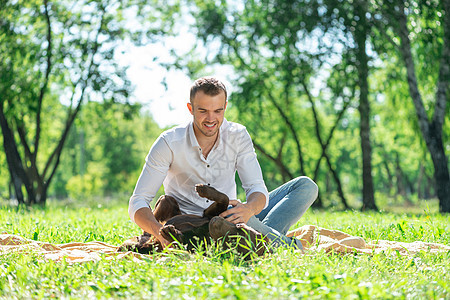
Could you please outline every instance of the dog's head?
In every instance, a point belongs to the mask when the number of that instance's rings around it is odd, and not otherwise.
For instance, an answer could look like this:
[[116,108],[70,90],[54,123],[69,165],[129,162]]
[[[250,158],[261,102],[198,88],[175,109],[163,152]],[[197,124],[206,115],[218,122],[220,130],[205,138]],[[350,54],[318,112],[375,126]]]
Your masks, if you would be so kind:
[[155,205],[155,207],[153,213],[157,221],[161,223],[161,224],[165,224],[166,221],[173,217],[181,214],[181,212],[178,204],[176,200],[171,196],[167,195],[163,195],[161,196],[160,196]]
[[245,259],[251,259],[251,253],[261,256],[267,253],[272,253],[268,246],[270,243],[269,239],[250,227],[243,223],[238,224],[234,224],[219,216],[212,218],[209,224],[210,235],[215,240],[222,240],[225,247],[229,248],[232,247],[236,247],[237,251],[244,256]]

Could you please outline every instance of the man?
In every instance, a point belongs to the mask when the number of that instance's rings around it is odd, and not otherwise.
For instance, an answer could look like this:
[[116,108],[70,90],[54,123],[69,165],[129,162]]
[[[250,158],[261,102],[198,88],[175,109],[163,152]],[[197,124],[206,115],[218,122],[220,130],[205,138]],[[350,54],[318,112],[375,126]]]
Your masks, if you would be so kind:
[[[243,222],[279,244],[284,243],[301,248],[299,241],[285,236],[290,227],[295,224],[316,198],[318,193],[317,185],[307,177],[298,177],[278,188],[269,194],[263,180],[262,174],[250,136],[243,125],[226,121],[224,115],[227,104],[227,92],[224,84],[215,78],[205,77],[195,81],[190,92],[190,101],[187,106],[194,119],[189,124],[173,128],[162,133],[152,146],[146,158],[146,162],[129,203],[129,216],[140,228],[156,237],[165,247],[169,243],[158,233],[162,225],[155,218],[149,205],[163,183],[165,194],[175,197],[183,214],[191,214],[202,215],[203,210],[211,205],[211,201],[201,197],[195,192],[194,185],[200,183],[210,185],[228,196],[232,207],[220,215],[235,224]],[[235,174],[237,170],[246,194],[246,203],[236,200],[236,191]]]

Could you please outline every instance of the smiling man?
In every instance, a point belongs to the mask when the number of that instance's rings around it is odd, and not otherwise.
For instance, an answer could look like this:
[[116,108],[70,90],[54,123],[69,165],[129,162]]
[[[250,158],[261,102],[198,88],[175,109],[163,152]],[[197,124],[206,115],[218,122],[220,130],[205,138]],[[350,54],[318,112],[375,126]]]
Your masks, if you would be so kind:
[[[224,116],[227,104],[227,92],[223,83],[213,77],[204,77],[195,81],[190,92],[190,102],[186,105],[194,119],[186,125],[176,127],[162,133],[152,146],[146,158],[146,162],[129,203],[129,216],[143,230],[154,235],[164,245],[169,244],[158,232],[162,226],[155,218],[150,207],[150,203],[163,183],[166,194],[175,198],[179,205],[182,214],[195,214],[201,216],[204,210],[212,204],[210,200],[200,197],[195,190],[195,184],[207,184],[226,194],[229,198],[232,207],[220,215],[235,224],[245,223],[277,243],[282,243],[301,248],[299,241],[285,236],[290,227],[296,223],[317,197],[318,190],[316,184],[308,178],[303,176],[294,179],[268,194],[250,136],[244,126],[226,120]],[[246,194],[245,204],[236,199],[236,188],[235,175],[237,171]]]

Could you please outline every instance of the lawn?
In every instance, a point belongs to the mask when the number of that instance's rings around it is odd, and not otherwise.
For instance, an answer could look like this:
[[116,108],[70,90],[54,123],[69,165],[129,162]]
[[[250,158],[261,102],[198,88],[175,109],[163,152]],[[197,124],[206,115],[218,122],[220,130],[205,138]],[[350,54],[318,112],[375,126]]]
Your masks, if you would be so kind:
[[[289,299],[306,298],[311,299],[336,298],[389,299],[393,298],[424,299],[450,299],[450,253],[431,254],[424,252],[411,256],[401,256],[393,250],[374,255],[351,254],[347,255],[316,253],[302,255],[291,250],[278,249],[272,255],[245,263],[235,255],[222,256],[212,247],[201,253],[192,254],[168,252],[150,256],[139,263],[126,259],[113,261],[107,260],[74,264],[64,262],[42,261],[37,255],[11,254],[0,256],[0,298],[84,298],[179,299],[215,299],[220,298],[243,299]],[[116,246],[127,238],[140,233],[139,229],[128,219],[126,203],[107,202],[99,203],[83,204],[77,203],[50,203],[45,209],[37,207],[18,209],[4,205],[0,207],[0,232],[20,235],[26,238],[53,243],[64,243],[74,241],[102,241]],[[310,224],[342,231],[363,237],[367,241],[381,239],[411,242],[416,240],[450,245],[450,216],[438,214],[427,208],[415,208],[413,213],[386,212],[378,213],[364,213],[357,211],[333,211],[309,210],[297,225]]]

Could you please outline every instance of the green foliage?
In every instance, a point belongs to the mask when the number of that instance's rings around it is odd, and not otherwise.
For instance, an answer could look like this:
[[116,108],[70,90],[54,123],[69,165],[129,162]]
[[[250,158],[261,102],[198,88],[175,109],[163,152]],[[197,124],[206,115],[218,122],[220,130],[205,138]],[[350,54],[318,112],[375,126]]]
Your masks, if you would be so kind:
[[[190,54],[183,66],[194,76],[210,74],[215,64],[232,68],[229,79],[233,86],[227,118],[244,124],[252,136],[269,191],[290,178],[301,175],[313,176],[321,151],[319,135],[323,141],[336,123],[336,129],[327,150],[331,165],[340,177],[344,194],[351,199],[359,199],[362,187],[362,165],[360,139],[360,122],[358,110],[359,87],[356,30],[367,37],[366,52],[368,56],[370,117],[373,175],[376,194],[390,197],[406,200],[435,197],[433,164],[418,125],[417,116],[410,94],[403,61],[398,52],[400,37],[393,30],[396,20],[389,14],[395,14],[399,4],[394,1],[346,1],[336,0],[300,2],[296,1],[247,1],[239,5],[232,1],[192,1],[197,36],[210,51],[204,58],[203,68],[199,63],[200,50],[197,55]],[[405,1],[408,23],[420,88],[428,115],[432,116],[444,33],[443,23],[445,12],[441,1]],[[316,179],[326,206],[333,206],[338,203],[337,186],[323,158]],[[450,113],[445,116],[443,140],[446,153],[450,153],[448,138]],[[318,115],[319,125],[314,124],[310,96]],[[337,115],[348,101],[350,105],[338,122]],[[366,9],[362,19],[357,7]],[[357,27],[367,22],[366,31]],[[359,201],[353,201],[354,207],[361,207]],[[195,56],[195,69],[190,63]]]
[[[1,298],[143,298],[190,298],[287,299],[360,298],[364,299],[381,298],[412,298],[419,299],[448,298],[450,290],[449,281],[450,253],[429,253],[423,252],[404,257],[390,251],[374,255],[309,253],[305,255],[290,250],[278,249],[272,255],[249,262],[244,262],[232,254],[225,255],[213,247],[194,254],[179,252],[170,252],[149,256],[140,262],[125,259],[116,261],[103,259],[99,261],[74,264],[63,262],[43,261],[38,255],[21,253],[2,255],[0,266],[0,293]],[[84,242],[96,240],[116,245],[141,231],[128,218],[126,210],[126,199],[119,202],[89,201],[69,203],[51,203],[45,208],[34,207],[17,209],[4,206],[0,208],[0,231],[51,243]],[[410,242],[418,240],[450,245],[449,216],[437,215],[435,206],[432,212],[423,210],[417,214],[393,213],[330,212],[315,210],[308,211],[297,225],[312,224],[326,228],[335,229],[363,237],[367,241],[382,239]]]
[[51,195],[61,197],[68,196],[73,199],[83,199],[87,197],[118,194],[129,196],[133,189],[142,168],[145,157],[154,141],[162,130],[156,124],[150,116],[138,112],[140,106],[131,107],[127,105],[117,104],[110,104],[107,110],[103,104],[94,102],[87,104],[78,121],[69,135],[66,147],[62,155],[62,165],[60,170],[56,175],[54,187],[51,191]]
[[101,180],[104,176],[103,170],[94,164],[88,164],[89,169],[93,170],[86,174],[82,175],[75,175],[69,179],[66,185],[66,189],[68,196],[72,199],[82,199],[88,196],[99,195],[103,194],[105,183]]
[[[0,82],[1,104],[2,130],[4,138],[12,148],[8,152],[12,181],[19,192],[25,186],[28,198],[16,195],[19,202],[28,203],[38,202],[45,204],[47,190],[55,175],[68,134],[83,106],[90,101],[106,103],[102,109],[107,110],[116,103],[123,103],[126,108],[122,111],[130,119],[135,106],[129,103],[133,87],[126,75],[126,67],[119,64],[117,57],[120,50],[124,53],[128,45],[143,45],[156,40],[158,36],[170,34],[173,24],[172,17],[180,10],[177,1],[162,4],[157,1],[128,0],[124,1],[84,0],[75,2],[66,1],[2,1],[0,13],[0,52],[2,56],[0,63]],[[136,168],[136,163],[130,163],[134,158],[126,148],[117,146],[115,150],[103,153],[109,161],[107,168],[117,173],[115,180],[111,177],[106,180],[104,189],[115,191],[120,183],[128,180],[127,175]],[[98,142],[119,142],[124,132],[118,132],[116,136]],[[125,154],[124,159],[119,160],[123,164],[117,164],[118,153]],[[61,190],[61,183],[54,188]]]
[[[246,125],[252,137],[269,191],[295,176],[304,175],[313,176],[321,151],[308,94],[310,92],[320,123],[320,136],[324,140],[337,121],[337,126],[327,150],[332,165],[341,179],[344,192],[354,207],[359,207],[362,183],[357,84],[358,79],[352,34],[359,18],[354,13],[355,2],[335,0],[301,2],[297,1],[188,1],[182,11],[178,1],[84,1],[73,2],[5,1],[1,3],[0,20],[0,80],[1,104],[13,130],[23,125],[30,152],[36,151],[37,118],[39,97],[43,92],[42,113],[36,168],[41,175],[64,131],[69,116],[74,113],[78,102],[83,106],[68,135],[58,168],[49,187],[49,196],[83,199],[90,196],[130,194],[139,175],[145,155],[160,131],[149,116],[137,113],[142,107],[128,103],[132,87],[126,76],[126,68],[117,64],[116,55],[132,44],[146,44],[172,34],[177,22],[195,22],[190,30],[198,36],[197,47],[173,64],[195,77],[222,71],[217,66],[230,68],[230,81],[233,86],[226,118]],[[370,57],[369,98],[371,105],[371,135],[373,172],[377,201],[416,202],[420,198],[435,197],[433,164],[422,138],[406,80],[406,71],[396,49],[401,41],[394,30],[396,1],[372,1],[366,3],[371,30],[368,34],[367,52]],[[444,30],[443,25],[443,1],[412,0],[405,2],[416,70],[420,89],[428,115],[432,115]],[[323,158],[316,177],[326,207],[340,207],[336,184]],[[9,177],[5,153],[0,151],[0,197],[9,198]],[[443,131],[445,154],[450,155],[450,106],[447,106]],[[29,167],[33,161],[21,141],[19,147],[24,166]],[[347,102],[351,103],[338,123],[337,115]],[[191,14],[194,18],[179,15],[180,11]],[[199,55],[205,45],[207,56]],[[14,139],[20,141],[17,131]]]

